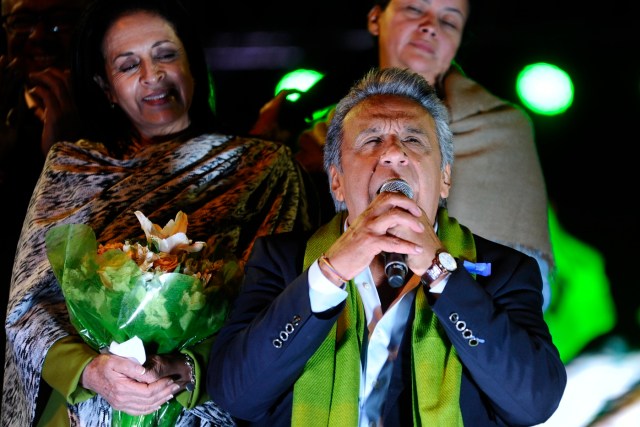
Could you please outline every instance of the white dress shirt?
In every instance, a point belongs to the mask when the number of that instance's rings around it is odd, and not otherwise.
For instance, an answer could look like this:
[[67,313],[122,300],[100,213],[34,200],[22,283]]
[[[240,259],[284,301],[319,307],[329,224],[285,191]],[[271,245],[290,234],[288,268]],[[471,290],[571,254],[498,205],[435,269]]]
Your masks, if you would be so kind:
[[[382,408],[386,397],[394,361],[397,357],[400,344],[417,287],[403,293],[383,314],[379,296],[370,269],[366,269],[354,278],[354,282],[362,299],[369,333],[364,343],[367,358],[361,359],[361,367],[359,401],[359,427],[365,427],[381,425]],[[309,267],[309,293],[312,312],[322,312],[334,307],[346,299],[348,293],[342,288],[338,287],[325,277],[316,261]],[[448,275],[431,289],[431,293],[441,293],[448,280]]]

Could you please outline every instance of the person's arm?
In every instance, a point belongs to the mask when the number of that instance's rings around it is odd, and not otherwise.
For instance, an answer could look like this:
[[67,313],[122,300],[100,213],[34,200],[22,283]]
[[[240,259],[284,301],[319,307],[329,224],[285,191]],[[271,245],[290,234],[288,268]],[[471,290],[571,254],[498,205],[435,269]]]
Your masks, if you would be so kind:
[[53,67],[29,74],[29,93],[36,101],[40,108],[39,118],[42,122],[43,126],[41,138],[41,149],[44,156],[53,144],[60,141],[73,141],[77,139],[81,125],[75,105],[73,101],[70,87],[69,70],[63,70]]
[[449,276],[447,286],[434,304],[433,308],[466,369],[502,420],[511,425],[534,425],[545,421],[556,410],[566,386],[566,372],[542,315],[541,277],[536,261],[532,258],[498,245],[482,242],[477,238],[479,262],[492,262],[492,274],[486,278],[478,276],[477,282],[464,268],[459,268]]
[[[229,320],[221,330],[213,345],[207,373],[207,390],[214,401],[233,415],[248,420],[257,420],[264,416],[277,401],[290,390],[302,371],[308,359],[324,340],[344,304],[340,304],[336,309],[320,314],[314,314],[311,309],[307,271],[300,275],[294,266],[302,264],[301,258],[305,245],[295,247],[282,240],[268,246],[259,238],[254,246],[253,253],[247,264],[243,290],[237,300]],[[276,341],[287,328],[286,342],[280,344]]]
[[298,150],[295,154],[296,159],[307,172],[312,173],[320,173],[324,174],[323,153],[329,123],[335,112],[335,106],[330,109],[325,119],[318,120],[309,128],[302,131],[298,137]]
[[47,353],[44,362],[42,373],[43,379],[55,390],[62,394],[68,402],[74,404],[87,400],[96,394],[78,385],[84,368],[99,354],[85,344],[79,336],[71,336],[62,338],[53,344]]

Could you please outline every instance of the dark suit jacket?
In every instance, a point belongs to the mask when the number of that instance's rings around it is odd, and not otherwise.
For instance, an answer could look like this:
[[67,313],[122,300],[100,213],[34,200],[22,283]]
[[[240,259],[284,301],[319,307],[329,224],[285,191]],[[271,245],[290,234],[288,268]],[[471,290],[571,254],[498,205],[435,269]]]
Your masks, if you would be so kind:
[[[459,267],[450,277],[444,291],[432,306],[463,364],[460,402],[464,423],[469,426],[534,425],[545,421],[557,408],[566,384],[566,372],[542,315],[541,275],[537,263],[532,257],[474,235],[477,249],[477,261],[492,263],[492,275],[475,279],[459,263]],[[306,271],[302,272],[306,237],[288,233],[257,240],[247,265],[245,283],[231,316],[214,343],[208,367],[207,388],[213,400],[248,425],[289,426],[291,422],[292,389],[306,362],[323,341],[345,304],[328,311],[315,314],[311,312]],[[407,426],[412,424],[411,400],[410,337],[409,333],[404,335],[401,355],[396,362],[384,410],[384,426]],[[280,348],[273,342],[285,331],[291,329]],[[476,346],[470,345],[470,335],[483,341]]]

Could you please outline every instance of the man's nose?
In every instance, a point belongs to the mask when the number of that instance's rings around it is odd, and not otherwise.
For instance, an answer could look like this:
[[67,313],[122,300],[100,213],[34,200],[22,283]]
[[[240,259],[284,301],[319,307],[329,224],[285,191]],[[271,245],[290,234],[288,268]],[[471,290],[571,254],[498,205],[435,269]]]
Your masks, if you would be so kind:
[[408,164],[408,156],[406,151],[406,147],[399,141],[394,139],[393,141],[390,141],[384,144],[383,149],[382,155],[380,157],[380,163],[391,165],[392,164]]

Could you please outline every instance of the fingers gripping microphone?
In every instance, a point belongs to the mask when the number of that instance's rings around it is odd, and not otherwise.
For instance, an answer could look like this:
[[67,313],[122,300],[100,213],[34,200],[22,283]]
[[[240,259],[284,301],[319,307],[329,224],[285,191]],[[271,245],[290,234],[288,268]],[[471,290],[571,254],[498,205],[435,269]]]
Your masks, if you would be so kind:
[[[404,254],[392,253],[383,253],[385,266],[385,272],[390,286],[396,288],[403,286],[408,269],[406,262],[406,257]],[[397,178],[385,181],[380,188],[378,192],[399,192],[411,199],[413,198],[413,191],[407,182],[402,179]]]

